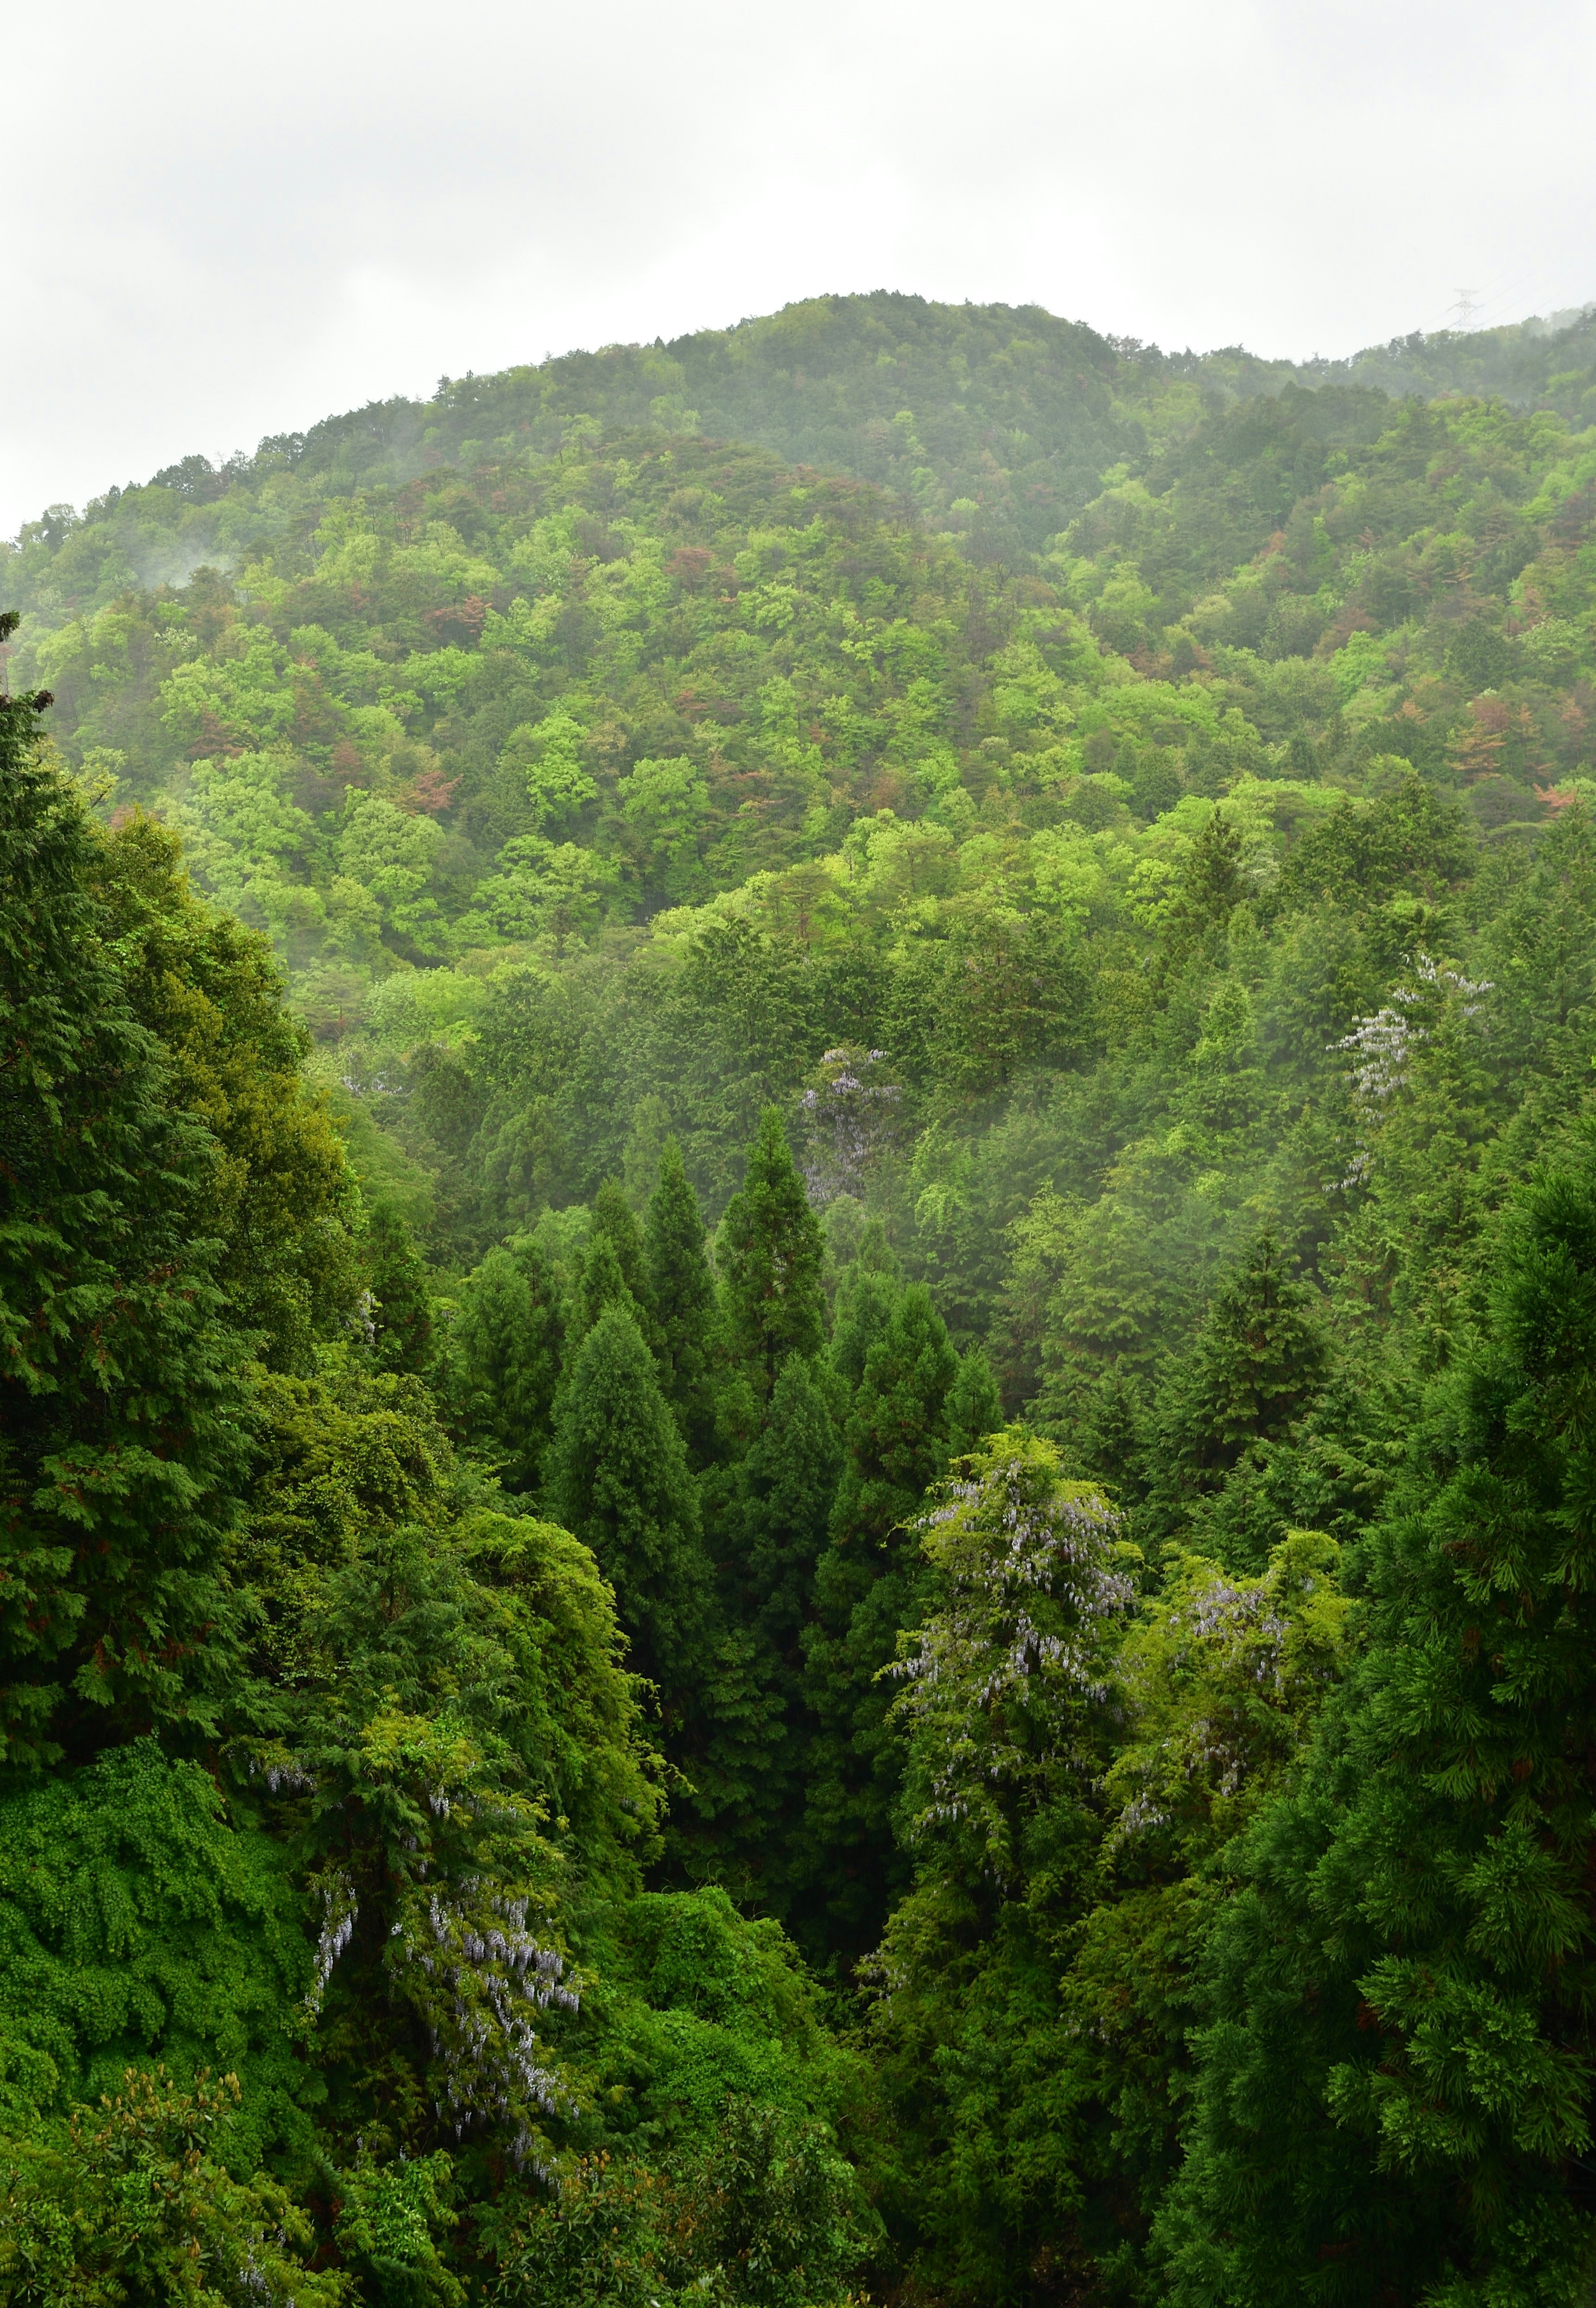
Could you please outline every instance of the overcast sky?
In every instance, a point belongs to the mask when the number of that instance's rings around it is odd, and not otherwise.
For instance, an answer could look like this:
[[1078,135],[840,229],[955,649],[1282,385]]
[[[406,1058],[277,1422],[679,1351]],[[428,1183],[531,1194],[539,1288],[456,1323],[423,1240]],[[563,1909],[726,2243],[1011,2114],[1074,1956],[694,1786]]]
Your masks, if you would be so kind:
[[948,299],[1033,301],[1107,331],[1200,348],[1240,340],[1269,354],[1340,353],[1412,328],[1443,326],[1460,287],[1478,291],[1488,320],[1554,309],[1596,296],[1596,0],[809,0],[783,9],[717,0],[588,0],[586,5],[281,0],[266,8],[208,0],[49,0],[7,19],[4,351],[0,365],[0,534],[56,501],[76,503],[198,448],[215,457],[367,400],[573,348],[718,326],[815,292],[890,287]]

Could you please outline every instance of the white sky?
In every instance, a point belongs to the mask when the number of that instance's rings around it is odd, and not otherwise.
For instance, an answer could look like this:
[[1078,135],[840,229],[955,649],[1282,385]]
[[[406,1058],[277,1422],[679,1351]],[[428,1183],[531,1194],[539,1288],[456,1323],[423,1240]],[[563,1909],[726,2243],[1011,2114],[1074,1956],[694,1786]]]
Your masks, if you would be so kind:
[[951,299],[1033,301],[1107,331],[1203,348],[1239,340],[1272,354],[1341,353],[1414,327],[1441,327],[1460,286],[1479,290],[1489,321],[1596,297],[1596,0],[811,0],[781,12],[752,0],[591,0],[581,9],[495,0],[450,8],[408,1],[38,0],[5,24],[4,290],[0,356],[0,534],[56,501],[77,502],[199,448],[214,457],[373,398],[564,349],[724,324],[811,293],[888,287]]

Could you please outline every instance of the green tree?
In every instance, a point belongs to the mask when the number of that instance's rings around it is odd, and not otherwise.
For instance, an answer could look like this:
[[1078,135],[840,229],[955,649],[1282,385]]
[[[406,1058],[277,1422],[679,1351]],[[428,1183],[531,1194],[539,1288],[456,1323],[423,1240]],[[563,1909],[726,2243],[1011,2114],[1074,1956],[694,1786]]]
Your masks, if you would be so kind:
[[1191,1342],[1162,1386],[1154,1417],[1155,1458],[1150,1478],[1154,1501],[1165,1517],[1177,1517],[1206,1494],[1220,1490],[1234,1469],[1289,1432],[1323,1383],[1328,1369],[1328,1350],[1318,1293],[1295,1275],[1274,1236],[1266,1230],[1218,1286]]
[[604,1314],[613,1309],[622,1309],[641,1332],[646,1316],[631,1289],[611,1232],[600,1229],[591,1235],[585,1247],[577,1300],[572,1345],[586,1338]]
[[925,1493],[946,1471],[949,1453],[946,1407],[958,1374],[958,1358],[923,1284],[908,1285],[886,1329],[871,1348],[846,1423],[844,1461],[829,1519],[828,1542],[816,1566],[812,1619],[803,1633],[805,1705],[816,1726],[805,1767],[805,1812],[795,1872],[800,1884],[794,1926],[811,1945],[857,1957],[873,1943],[885,1920],[889,1892],[905,1873],[892,1847],[892,1814],[902,1772],[903,1742],[889,1717],[890,1695],[880,1679],[897,1655],[899,1632],[915,1623],[923,1574],[914,1529]]
[[620,1184],[614,1178],[600,1185],[591,1206],[588,1248],[600,1237],[609,1240],[627,1287],[641,1319],[647,1321],[652,1314],[649,1267],[642,1230]]
[[617,1614],[633,1645],[633,1665],[659,1687],[669,1721],[691,1707],[713,1646],[713,1606],[708,1566],[702,1546],[698,1499],[679,1429],[661,1392],[653,1359],[632,1313],[625,1305],[612,1305],[600,1314],[573,1357],[550,1454],[546,1491],[553,1516],[588,1546],[615,1592]]
[[0,1681],[10,1762],[33,1764],[154,1725],[211,1731],[228,1675],[235,1613],[217,1574],[241,1469],[236,1372],[245,1343],[227,1320],[216,1277],[221,1244],[202,1232],[215,1148],[200,1124],[167,1109],[162,1049],[134,1015],[95,886],[96,839],[73,793],[35,754],[34,699],[0,701],[0,1485],[6,1503],[0,1540]]
[[1589,1410],[1596,1364],[1596,1153],[1587,1138],[1575,1163],[1541,1172],[1522,1196],[1504,1246],[1487,1339],[1438,1385],[1402,1492],[1362,1548],[1369,1637],[1342,1706],[1328,1711],[1297,1789],[1260,1815],[1241,1854],[1242,1882],[1214,1937],[1212,1997],[1181,2185],[1163,2225],[1173,2299],[1286,2303],[1333,2266],[1347,2298],[1384,2286],[1400,2299],[1521,2304],[1576,2298],[1588,2278],[1592,2218],[1566,2176],[1590,2151],[1592,1951],[1587,1880],[1594,1854],[1586,1761],[1596,1735],[1596,1654],[1590,1598],[1596,1590],[1595,1468]]
[[192,2302],[195,2308],[259,2295],[291,2299],[305,2308],[339,2308],[351,2298],[349,2277],[338,2269],[313,2272],[305,2261],[317,2243],[312,2220],[282,2187],[259,2171],[247,2182],[236,2177],[229,2132],[240,2088],[236,2077],[198,2077],[186,2088],[161,2069],[128,2071],[95,2109],[78,2108],[65,2136],[0,2140],[0,2292],[9,2300],[65,2308],[142,2308],[142,2304]]
[[379,1368],[391,1372],[419,1373],[430,1366],[433,1347],[433,1323],[425,1267],[403,1214],[390,1202],[378,1201],[370,1210],[362,1249],[364,1264],[371,1301],[370,1317],[373,1334],[373,1357]]
[[472,1277],[458,1331],[459,1355],[467,1388],[468,1416],[506,1455],[506,1477],[512,1490],[524,1494],[536,1490],[549,1435],[561,1363],[562,1332],[557,1287],[550,1266],[536,1241],[523,1236],[511,1246],[490,1251]]
[[960,1356],[957,1373],[948,1395],[946,1408],[949,1456],[956,1459],[975,1450],[1004,1425],[998,1383],[984,1349],[977,1345]]
[[792,1158],[779,1111],[768,1108],[749,1153],[743,1185],[731,1200],[722,1222],[720,1259],[732,1349],[747,1369],[763,1402],[768,1399],[780,1365],[788,1353],[813,1354],[824,1338],[823,1245],[819,1227]]
[[304,1074],[310,1038],[285,1004],[283,976],[265,939],[197,898],[188,884],[175,835],[140,813],[95,841],[87,859],[94,893],[104,909],[104,935],[115,942],[127,1000],[137,1021],[158,1037],[165,1055],[164,1105],[200,1121],[213,1144],[206,1192],[194,1214],[194,1231],[219,1239],[217,1277],[238,1320],[259,1335],[261,1353],[275,1368],[308,1370],[318,1341],[346,1332],[360,1288],[354,1176],[323,1098],[312,1092]]
[[686,1175],[678,1143],[672,1138],[662,1153],[658,1180],[647,1209],[646,1240],[648,1291],[655,1315],[662,1389],[676,1419],[693,1467],[708,1464],[716,1449],[713,1356],[717,1313],[713,1277],[706,1251],[706,1231],[697,1197]]

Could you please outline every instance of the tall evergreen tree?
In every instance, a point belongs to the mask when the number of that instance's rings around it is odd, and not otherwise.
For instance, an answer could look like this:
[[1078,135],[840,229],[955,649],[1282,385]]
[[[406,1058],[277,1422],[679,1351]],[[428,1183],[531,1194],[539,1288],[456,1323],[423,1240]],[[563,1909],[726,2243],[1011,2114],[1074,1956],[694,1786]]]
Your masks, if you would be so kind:
[[819,1227],[792,1157],[779,1110],[768,1107],[749,1155],[743,1185],[728,1204],[722,1225],[722,1265],[732,1350],[747,1368],[762,1402],[769,1399],[778,1368],[788,1354],[812,1355],[824,1338],[823,1245]]
[[903,1857],[893,1850],[891,1813],[903,1767],[902,1739],[888,1719],[891,1696],[879,1678],[897,1655],[898,1631],[914,1623],[922,1574],[915,1522],[927,1491],[945,1472],[950,1452],[947,1406],[958,1376],[958,1358],[923,1284],[905,1287],[885,1331],[871,1347],[846,1423],[845,1459],[829,1520],[828,1543],[817,1562],[813,1619],[804,1633],[804,1699],[816,1727],[806,1764],[806,1813],[798,1845],[794,1924],[812,1948],[833,1959],[854,1959],[873,1943],[885,1921],[890,1890],[905,1880]]
[[548,1438],[561,1364],[561,1324],[557,1287],[546,1258],[531,1236],[490,1251],[472,1277],[458,1334],[468,1392],[468,1417],[485,1430],[506,1455],[505,1478],[512,1491],[536,1491]]
[[648,1285],[655,1314],[656,1348],[662,1389],[676,1419],[693,1466],[702,1468],[715,1453],[715,1419],[712,1354],[716,1322],[715,1285],[707,1253],[705,1226],[695,1193],[686,1175],[677,1141],[670,1139],[664,1149],[656,1184],[648,1208],[645,1234]]
[[1591,2151],[1590,2079],[1596,2071],[1596,1935],[1590,1891],[1596,1845],[1590,1792],[1596,1719],[1596,1147],[1590,1140],[1577,1168],[1543,1174],[1525,1193],[1505,1252],[1488,1342],[1438,1387],[1401,1495],[1363,1546],[1369,1625],[1344,1702],[1327,1711],[1299,1789],[1263,1813],[1243,1847],[1243,1889],[1221,1915],[1185,2176],[1163,2225],[1173,2301],[1283,2304],[1317,2295],[1330,2267],[1341,2297],[1528,2307],[1585,2296],[1594,2223],[1583,2175]]
[[620,1184],[613,1179],[605,1182],[595,1195],[590,1211],[589,1248],[600,1237],[607,1238],[647,1334],[652,1310],[648,1259],[642,1230]]
[[1151,1484],[1155,1502],[1168,1513],[1179,1513],[1201,1494],[1217,1490],[1247,1454],[1284,1434],[1324,1382],[1328,1357],[1317,1294],[1294,1273],[1274,1235],[1265,1230],[1215,1291],[1192,1343],[1172,1369],[1161,1390],[1154,1421],[1156,1459]]
[[72,788],[37,755],[35,711],[47,698],[0,699],[0,1686],[7,1762],[27,1767],[156,1726],[209,1734],[229,1670],[231,1608],[217,1572],[220,1548],[234,1515],[241,1437],[236,1374],[247,1343],[229,1324],[214,1279],[220,1245],[198,1229],[216,1152],[206,1132],[167,1110],[161,1046],[135,1019],[92,885],[97,837]]
[[613,1303],[601,1313],[573,1356],[550,1454],[546,1499],[552,1516],[589,1546],[614,1590],[619,1618],[632,1641],[631,1666],[658,1684],[668,1724],[692,1711],[710,1667],[715,1634],[712,1584],[700,1536],[698,1498],[679,1429],[659,1388],[655,1362],[629,1305]]
[[573,1327],[575,1341],[585,1338],[605,1312],[619,1307],[628,1312],[641,1331],[644,1315],[629,1286],[610,1231],[596,1229],[589,1237],[584,1254]]

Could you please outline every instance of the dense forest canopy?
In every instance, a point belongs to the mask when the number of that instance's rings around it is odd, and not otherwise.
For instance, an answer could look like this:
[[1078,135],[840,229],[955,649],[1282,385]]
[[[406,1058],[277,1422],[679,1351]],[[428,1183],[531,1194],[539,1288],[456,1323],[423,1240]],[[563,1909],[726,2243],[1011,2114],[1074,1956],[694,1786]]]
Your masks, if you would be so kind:
[[1588,314],[1301,366],[1154,352],[1043,314],[880,297],[819,299],[735,330],[459,382],[45,517],[4,554],[10,694],[0,708],[0,2299],[838,2308],[844,2301],[1549,2308],[1592,2280],[1591,1386],[1596,1363],[1596,370]]

